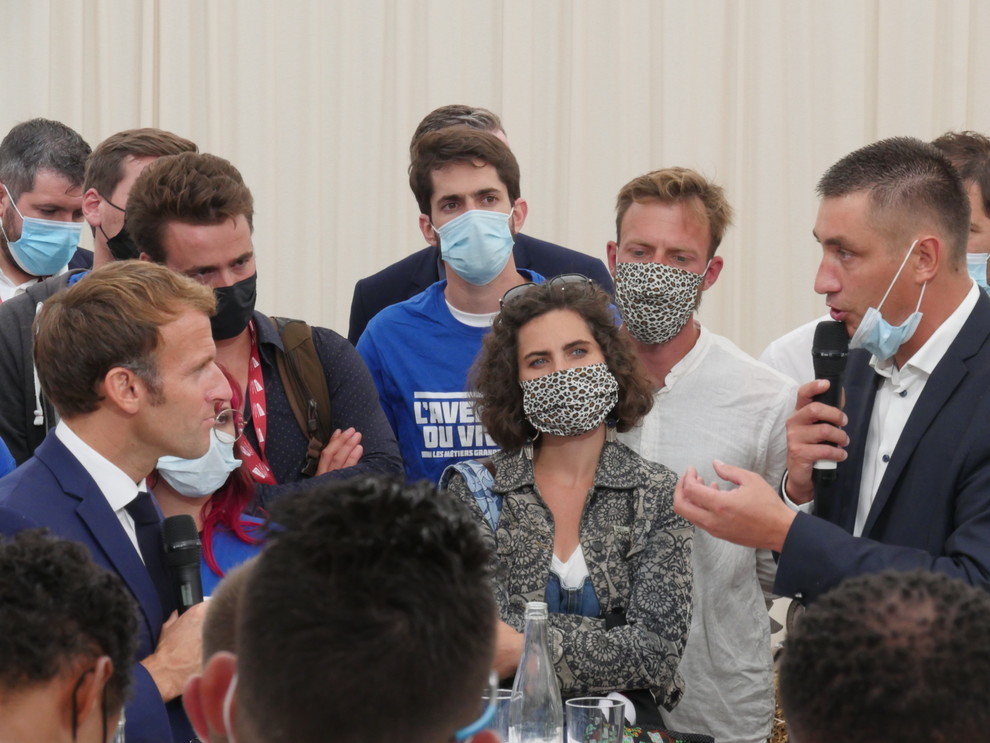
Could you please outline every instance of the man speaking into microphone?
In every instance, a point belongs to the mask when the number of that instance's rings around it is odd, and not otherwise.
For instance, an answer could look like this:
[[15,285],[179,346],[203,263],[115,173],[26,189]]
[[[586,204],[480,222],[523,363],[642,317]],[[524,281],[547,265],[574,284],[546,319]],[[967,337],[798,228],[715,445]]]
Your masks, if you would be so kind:
[[[965,256],[970,217],[967,196],[957,172],[937,149],[919,140],[903,137],[880,141],[849,154],[825,172],[817,187],[821,199],[814,235],[824,250],[814,289],[825,296],[832,318],[843,323],[851,337],[844,385],[845,409],[812,401],[829,386],[821,379],[800,387],[797,408],[788,422],[788,471],[783,484],[783,498],[754,473],[716,463],[716,473],[739,487],[727,493],[704,483],[693,470],[684,475],[675,495],[675,510],[713,535],[747,546],[770,548],[780,553],[775,592],[809,602],[850,576],[890,569],[931,569],[990,590],[990,300],[967,275]],[[836,480],[815,495],[811,467],[817,460],[837,461]]]
[[48,527],[55,535],[84,544],[98,564],[119,576],[139,606],[137,662],[133,665],[134,695],[126,707],[126,741],[185,742],[195,737],[178,698],[186,681],[200,667],[203,604],[193,606],[180,617],[174,617],[175,600],[162,539],[161,515],[145,487],[145,478],[164,454],[193,460],[208,450],[217,402],[229,399],[230,388],[216,363],[210,321],[215,305],[213,291],[162,266],[146,262],[120,260],[93,272],[90,276],[46,301],[36,321],[35,360],[43,390],[61,418],[29,460],[0,482],[0,532],[8,533],[33,525]]

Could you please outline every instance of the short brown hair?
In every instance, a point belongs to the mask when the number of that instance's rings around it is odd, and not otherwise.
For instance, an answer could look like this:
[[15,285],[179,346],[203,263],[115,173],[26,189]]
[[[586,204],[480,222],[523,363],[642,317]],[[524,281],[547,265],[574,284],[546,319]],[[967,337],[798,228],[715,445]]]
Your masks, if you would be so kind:
[[204,664],[213,654],[222,651],[237,652],[237,638],[236,631],[240,600],[257,559],[253,557],[234,568],[226,574],[212,594],[202,628],[202,652]]
[[240,173],[229,161],[214,155],[189,152],[182,154],[162,157],[144,169],[135,182],[128,200],[125,227],[139,247],[155,262],[164,263],[167,258],[163,244],[164,230],[170,222],[198,225],[216,225],[243,215],[247,220],[249,227],[253,227],[253,198]]
[[627,431],[639,422],[651,409],[653,402],[653,389],[628,338],[619,329],[609,296],[595,285],[574,283],[555,285],[545,284],[534,287],[506,302],[493,324],[492,332],[485,337],[482,350],[471,370],[471,385],[480,397],[476,403],[479,417],[487,432],[501,448],[508,450],[518,449],[535,436],[535,430],[526,420],[523,408],[523,393],[519,384],[518,351],[518,335],[521,328],[533,319],[555,310],[571,310],[582,317],[602,351],[607,366],[619,383],[618,404],[609,414],[619,431]]
[[965,184],[974,183],[980,188],[983,209],[986,216],[990,217],[990,138],[975,131],[964,131],[960,132],[947,132],[931,142],[937,148],[947,157],[959,173]]
[[73,286],[54,295],[44,303],[35,323],[34,359],[42,388],[61,416],[66,418],[93,412],[103,398],[99,389],[107,373],[114,367],[129,368],[141,377],[153,392],[160,389],[156,353],[160,339],[160,329],[189,309],[211,315],[216,307],[212,290],[162,266],[143,261],[114,261],[96,270]]
[[481,131],[465,126],[452,126],[424,135],[413,148],[411,164],[409,170],[410,185],[422,214],[431,215],[431,201],[433,194],[432,173],[454,163],[469,163],[479,167],[490,164],[494,167],[500,180],[506,188],[510,202],[514,204],[520,195],[520,177],[518,163],[506,144],[489,132]]
[[417,143],[425,134],[446,128],[461,125],[482,131],[505,133],[500,118],[493,112],[484,108],[470,106],[463,104],[452,104],[437,108],[428,114],[417,126],[410,143],[411,155]]
[[84,191],[93,188],[106,199],[110,199],[124,175],[122,166],[127,157],[159,157],[197,151],[197,145],[191,141],[164,130],[148,127],[126,130],[115,133],[100,143],[87,159],[83,187]]
[[724,189],[696,171],[682,167],[672,167],[653,171],[632,180],[621,189],[617,198],[616,211],[617,240],[621,240],[621,224],[625,214],[634,201],[638,203],[657,201],[666,204],[685,203],[708,226],[711,238],[708,254],[709,260],[714,256],[732,219],[732,209],[726,199]]

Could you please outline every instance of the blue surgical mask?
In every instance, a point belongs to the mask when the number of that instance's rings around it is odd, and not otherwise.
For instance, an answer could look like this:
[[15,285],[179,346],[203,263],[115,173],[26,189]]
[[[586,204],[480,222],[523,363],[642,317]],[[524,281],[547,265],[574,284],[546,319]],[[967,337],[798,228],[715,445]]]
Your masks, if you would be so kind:
[[922,317],[920,306],[927,283],[923,285],[916,309],[900,326],[893,326],[882,317],[879,311],[897,280],[916,244],[917,239],[911,246],[877,308],[870,307],[865,314],[850,341],[849,349],[862,348],[868,351],[880,361],[886,361],[895,355],[899,348],[912,337],[918,326]]
[[478,286],[486,285],[496,278],[507,265],[514,243],[514,238],[509,227],[510,214],[486,210],[470,210],[438,228],[434,227],[440,239],[441,257],[458,276],[469,283]]
[[0,229],[10,249],[12,258],[23,271],[34,276],[47,276],[55,274],[67,265],[79,244],[83,222],[66,222],[25,217],[19,211],[5,185],[4,187],[13,207],[22,220],[21,237],[16,241],[10,241],[0,220]]
[[984,292],[990,294],[990,286],[987,281],[987,266],[990,253],[967,253],[967,269],[970,276]]
[[196,459],[187,459],[171,456],[163,456],[158,460],[157,469],[160,475],[181,495],[192,497],[207,497],[217,491],[226,481],[230,473],[242,463],[233,456],[234,437],[224,431],[214,430],[210,448],[203,456]]

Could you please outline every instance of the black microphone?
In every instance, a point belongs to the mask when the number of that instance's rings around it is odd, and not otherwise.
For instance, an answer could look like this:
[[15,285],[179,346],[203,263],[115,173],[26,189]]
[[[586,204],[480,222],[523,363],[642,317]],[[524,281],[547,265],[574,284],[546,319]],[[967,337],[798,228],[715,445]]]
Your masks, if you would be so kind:
[[200,571],[201,543],[194,518],[189,515],[179,515],[164,518],[163,535],[166,560],[172,580],[177,609],[180,615],[204,599]]
[[[850,339],[844,323],[838,321],[824,320],[816,326],[812,348],[812,353],[815,378],[828,380],[830,385],[828,390],[814,397],[815,401],[834,407],[840,407],[841,397],[842,378],[847,359]],[[816,484],[828,484],[835,481],[837,462],[830,460],[817,460],[813,466],[812,480]]]

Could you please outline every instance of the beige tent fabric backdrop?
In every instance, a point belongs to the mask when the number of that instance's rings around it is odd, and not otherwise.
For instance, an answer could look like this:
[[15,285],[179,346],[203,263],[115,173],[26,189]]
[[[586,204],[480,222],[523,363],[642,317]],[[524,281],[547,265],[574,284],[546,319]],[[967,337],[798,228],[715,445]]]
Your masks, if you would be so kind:
[[697,168],[725,186],[737,216],[721,249],[727,267],[704,301],[702,320],[755,355],[773,338],[821,313],[825,305],[811,290],[819,251],[811,235],[817,204],[813,185],[826,167],[847,152],[880,137],[907,134],[929,139],[951,128],[990,131],[990,87],[979,73],[990,69],[990,2],[983,0],[142,0],[1,0],[0,132],[34,115],[61,119],[94,144],[120,128],[160,126],[196,140],[202,150],[228,157],[240,168],[255,196],[260,309],[310,320],[345,333],[353,284],[358,279],[421,247],[415,203],[407,184],[408,140],[421,117],[438,105],[456,102],[485,106],[501,114],[523,175],[523,192],[531,206],[526,232],[603,258],[605,242],[614,236],[614,196],[623,182],[653,168],[679,164]]

